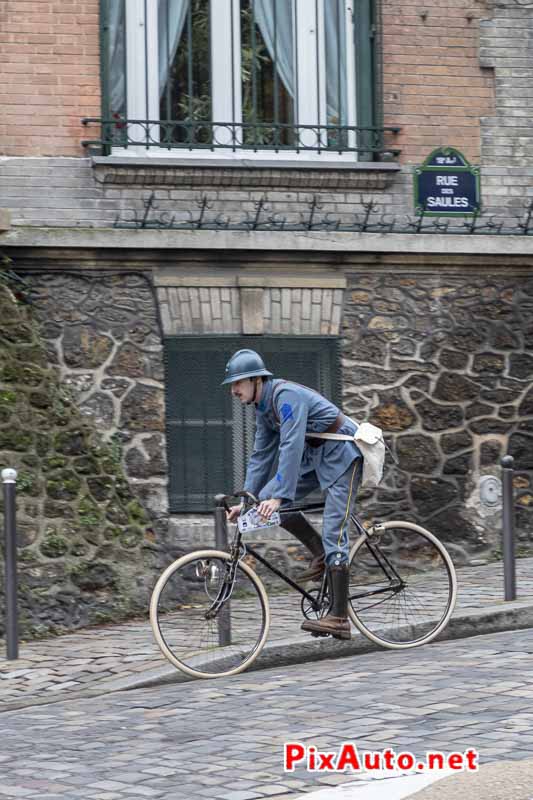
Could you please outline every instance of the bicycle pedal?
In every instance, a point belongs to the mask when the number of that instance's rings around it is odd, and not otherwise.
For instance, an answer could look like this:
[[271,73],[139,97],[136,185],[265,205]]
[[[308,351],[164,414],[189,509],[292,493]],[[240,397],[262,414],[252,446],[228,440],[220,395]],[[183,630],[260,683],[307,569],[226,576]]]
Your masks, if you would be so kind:
[[330,634],[328,633],[317,632],[313,631],[312,633],[311,631],[311,636],[315,638],[322,638],[330,636]]

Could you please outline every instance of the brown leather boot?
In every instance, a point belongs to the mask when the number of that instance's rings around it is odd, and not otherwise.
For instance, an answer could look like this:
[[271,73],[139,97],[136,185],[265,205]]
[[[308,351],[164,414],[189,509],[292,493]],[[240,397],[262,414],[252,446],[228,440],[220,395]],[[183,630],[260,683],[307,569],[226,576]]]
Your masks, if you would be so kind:
[[332,599],[332,605],[328,614],[320,620],[305,620],[301,626],[302,630],[308,631],[314,635],[323,636],[330,635],[338,639],[351,640],[351,631],[348,612],[349,569],[347,564],[328,568],[328,577]]
[[299,540],[311,553],[313,557],[307,568],[296,576],[296,579],[302,581],[313,580],[317,581],[322,579],[325,567],[325,562],[324,551],[321,536],[305,517],[301,511],[295,512],[281,512],[281,526]]

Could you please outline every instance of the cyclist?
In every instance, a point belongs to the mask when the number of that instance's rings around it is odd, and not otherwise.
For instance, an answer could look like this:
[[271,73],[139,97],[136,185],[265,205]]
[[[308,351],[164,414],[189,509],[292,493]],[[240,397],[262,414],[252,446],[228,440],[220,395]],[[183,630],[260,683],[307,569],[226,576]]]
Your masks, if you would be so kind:
[[[328,440],[310,437],[314,433],[333,433],[354,434],[357,428],[354,422],[345,417],[335,405],[314,390],[290,381],[275,379],[257,352],[246,348],[235,353],[227,363],[223,385],[231,385],[232,395],[246,405],[255,404],[256,432],[253,452],[247,468],[245,489],[259,498],[258,512],[266,519],[280,509],[282,526],[306,545],[314,557],[301,579],[319,579],[327,567],[332,604],[329,612],[323,619],[303,621],[302,630],[346,640],[351,638],[347,609],[349,577],[348,568],[348,524],[361,473],[362,455],[355,442]],[[326,492],[322,538],[300,512],[283,513],[283,508],[302,498],[319,487]],[[231,507],[228,517],[233,522],[239,515],[242,505]],[[269,480],[277,458],[276,474]]]

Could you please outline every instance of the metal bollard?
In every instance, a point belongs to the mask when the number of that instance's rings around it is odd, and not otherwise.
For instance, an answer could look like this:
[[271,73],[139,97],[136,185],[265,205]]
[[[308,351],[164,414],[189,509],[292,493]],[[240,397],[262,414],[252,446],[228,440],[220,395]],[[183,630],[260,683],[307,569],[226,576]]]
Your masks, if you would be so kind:
[[[228,538],[226,512],[220,494],[215,497],[216,506],[214,511],[215,525],[215,545],[217,550],[228,551]],[[224,646],[231,645],[231,628],[230,601],[226,601],[217,616],[219,645]]]
[[503,469],[502,482],[502,495],[503,547],[504,577],[504,597],[505,601],[516,599],[516,576],[514,530],[514,493],[513,486],[514,460],[512,456],[507,455],[500,460]]
[[13,469],[4,469],[1,474],[3,485],[4,513],[5,570],[5,620],[6,642],[6,654],[7,660],[18,660],[18,624],[17,601],[17,553],[16,530],[16,484],[17,472]]

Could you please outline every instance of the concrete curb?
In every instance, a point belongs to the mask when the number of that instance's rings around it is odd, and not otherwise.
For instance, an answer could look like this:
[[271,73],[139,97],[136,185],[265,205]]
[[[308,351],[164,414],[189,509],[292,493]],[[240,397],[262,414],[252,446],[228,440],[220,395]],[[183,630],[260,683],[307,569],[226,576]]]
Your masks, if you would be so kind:
[[[356,635],[351,641],[343,642],[325,638],[287,639],[268,642],[256,662],[249,668],[248,672],[290,665],[351,656],[380,650],[385,654],[389,651],[376,645],[360,635]],[[102,679],[84,690],[62,694],[22,698],[0,705],[0,714],[40,705],[46,705],[101,696],[110,693],[182,683],[197,680],[182,673],[164,660],[161,654],[161,666],[127,677]],[[453,615],[446,629],[435,641],[446,641],[533,627],[533,605],[517,601]]]
[[[315,638],[311,637],[307,640],[286,640],[267,642],[261,654],[247,672],[308,662],[345,657],[381,650],[386,654],[387,650],[358,635],[354,639],[345,642],[337,641],[327,638]],[[499,605],[453,616],[445,630],[435,641],[444,641],[533,627],[533,605],[524,605],[516,602],[503,607]],[[184,683],[194,679],[180,672],[169,664],[156,670],[151,670],[139,676],[117,679],[106,684],[105,691],[120,691],[157,686],[174,683]]]

